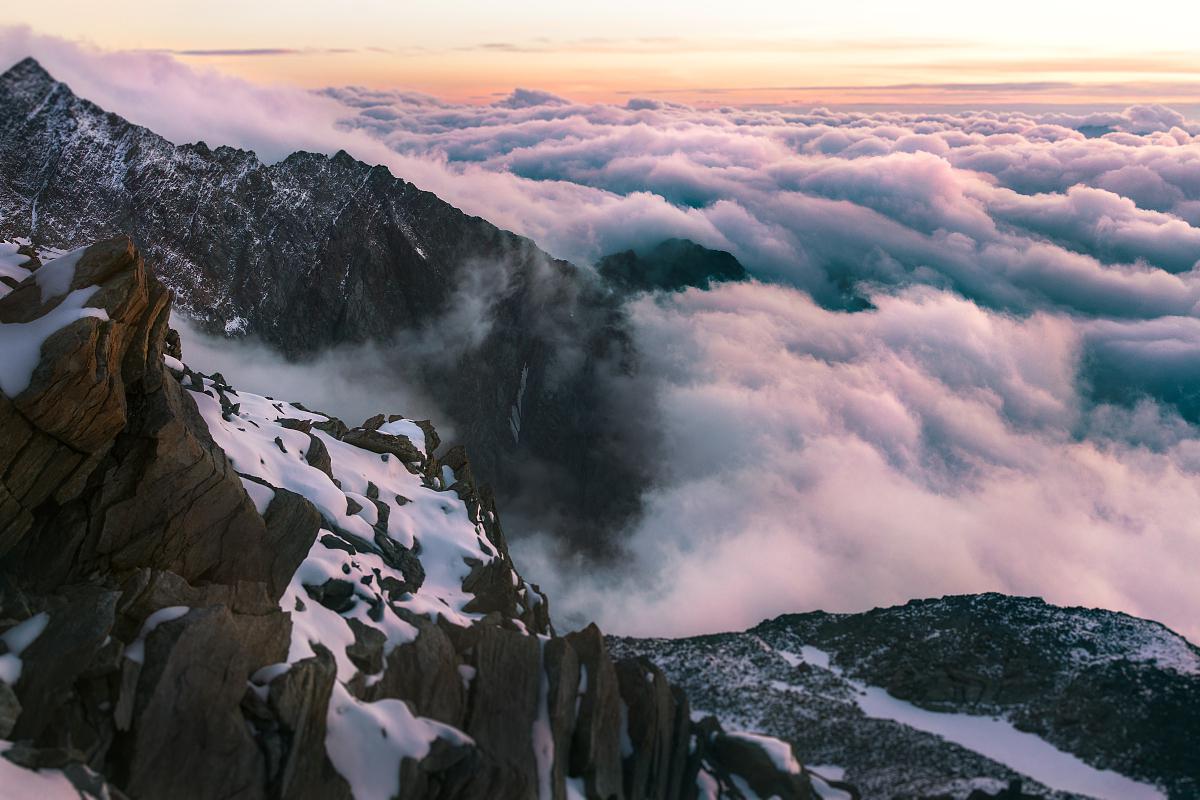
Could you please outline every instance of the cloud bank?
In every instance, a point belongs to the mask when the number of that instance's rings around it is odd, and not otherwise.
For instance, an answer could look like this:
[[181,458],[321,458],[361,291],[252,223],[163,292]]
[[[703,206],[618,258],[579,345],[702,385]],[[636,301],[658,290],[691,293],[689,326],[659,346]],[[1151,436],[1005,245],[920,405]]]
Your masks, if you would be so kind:
[[[553,592],[560,626],[595,617],[613,632],[675,634],[744,627],[772,614],[812,609],[853,610],[941,593],[992,590],[1043,595],[1054,602],[1102,606],[1156,618],[1200,641],[1200,593],[1190,569],[1200,557],[1200,219],[1200,125],[1161,105],[1082,113],[919,113],[745,108],[698,110],[659,99],[634,98],[624,105],[586,105],[529,88],[486,106],[461,106],[413,93],[341,87],[317,93],[251,85],[181,66],[162,55],[101,53],[11,30],[0,38],[0,61],[32,52],[84,95],[180,141],[197,138],[254,148],[269,160],[295,148],[347,150],[578,263],[676,235],[735,253],[756,281],[637,300],[627,307],[661,441],[629,453],[652,467],[641,520],[619,536],[631,557],[614,569],[565,551],[551,530],[510,530],[519,557]],[[222,111],[232,103],[250,110],[234,122]]]
[[1200,553],[1195,521],[1200,510],[1200,445],[1193,428],[1172,412],[1147,399],[1128,406],[1093,403],[1079,393],[1078,367],[1086,336],[1074,322],[1042,311],[1025,318],[994,312],[947,292],[922,287],[873,298],[877,311],[850,314],[824,309],[796,290],[751,283],[639,302],[632,310],[650,371],[662,377],[658,397],[666,438],[653,463],[659,477],[646,496],[645,515],[628,540],[640,573],[621,568],[608,571],[561,556],[547,540],[538,544],[551,555],[538,564],[563,617],[581,618],[602,608],[608,625],[638,634],[697,633],[744,627],[749,622],[795,609],[857,610],[923,596],[990,590],[1039,595],[1057,603],[1098,605],[1162,619],[1196,639],[1197,592],[1189,576]]
[[551,102],[453,108],[344,88],[327,92],[358,110],[346,126],[370,132],[400,152],[440,161],[495,191],[504,179],[504,207],[481,208],[577,262],[672,234],[733,252],[762,282],[641,300],[630,308],[646,374],[653,374],[663,443],[640,456],[657,465],[641,522],[626,534],[633,564],[609,570],[566,553],[550,532],[517,544],[551,586],[561,617],[576,623],[598,613],[610,629],[639,633],[693,633],[741,627],[779,612],[815,608],[855,610],[925,595],[990,590],[1043,595],[1058,603],[1100,605],[1160,619],[1199,639],[1200,596],[1186,574],[1200,553],[1194,522],[1200,509],[1200,401],[1200,127],[1169,108],[1149,106],[1086,114],[991,113],[927,114],[731,109],[703,111],[654,100],[631,100],[624,108]]

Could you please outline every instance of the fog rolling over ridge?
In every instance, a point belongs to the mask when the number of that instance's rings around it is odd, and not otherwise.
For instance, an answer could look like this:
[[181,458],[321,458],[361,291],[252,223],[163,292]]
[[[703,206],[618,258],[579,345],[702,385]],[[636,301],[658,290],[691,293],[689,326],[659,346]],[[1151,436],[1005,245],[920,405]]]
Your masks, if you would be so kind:
[[[340,88],[275,94],[279,115],[202,134],[248,148],[287,141],[378,162],[466,211],[532,239],[553,256],[586,265],[609,253],[679,237],[734,254],[752,277],[746,281],[634,296],[613,310],[636,358],[636,370],[593,369],[588,384],[607,398],[603,418],[583,420],[617,447],[617,463],[636,466],[641,504],[637,518],[603,534],[632,556],[615,567],[562,547],[552,518],[501,503],[516,557],[555,599],[555,615],[567,625],[592,616],[613,632],[672,634],[738,628],[781,612],[815,608],[850,610],[937,594],[994,590],[1117,609],[1160,620],[1197,640],[1200,596],[1190,573],[1200,558],[1200,436],[1200,272],[1200,125],[1163,106],[1081,113],[862,113],[833,110],[746,109],[700,110],[658,101],[586,106],[545,94],[520,93],[490,106],[459,106],[412,94]],[[209,75],[177,68],[168,95],[121,66],[52,40],[38,40],[33,51],[68,83],[88,65],[112,72],[123,90],[91,99],[151,128],[166,110],[201,102]],[[351,358],[335,350],[312,364],[280,367],[303,383],[331,387]],[[440,398],[398,375],[392,390],[383,369],[371,394],[437,408]],[[485,322],[498,313],[487,281],[457,285]],[[607,475],[582,473],[579,493],[601,492]],[[353,416],[360,399],[329,394],[328,401]],[[301,120],[304,139],[289,140],[287,126]],[[530,479],[563,480],[561,470]]]

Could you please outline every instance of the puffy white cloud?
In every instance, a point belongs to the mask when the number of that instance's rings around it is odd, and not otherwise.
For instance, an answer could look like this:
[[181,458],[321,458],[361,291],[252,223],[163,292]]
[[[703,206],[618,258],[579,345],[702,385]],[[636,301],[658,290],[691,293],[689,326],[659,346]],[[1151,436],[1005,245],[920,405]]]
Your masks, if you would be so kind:
[[[608,629],[644,634],[681,634],[740,628],[772,615],[799,609],[857,610],[923,596],[990,590],[1045,596],[1053,602],[1111,607],[1161,620],[1196,639],[1200,589],[1189,577],[1200,551],[1194,523],[1200,513],[1200,445],[1189,426],[1154,404],[1095,407],[1079,395],[1076,374],[1085,331],[1061,315],[1007,316],[946,293],[923,288],[876,299],[878,310],[856,315],[827,311],[798,291],[743,283],[640,302],[632,310],[651,370],[662,376],[659,397],[666,441],[649,459],[660,474],[628,546],[635,558],[609,570],[548,556],[537,571],[549,580],[560,618],[576,621],[598,614]],[[546,556],[528,542],[518,542],[521,555]]]

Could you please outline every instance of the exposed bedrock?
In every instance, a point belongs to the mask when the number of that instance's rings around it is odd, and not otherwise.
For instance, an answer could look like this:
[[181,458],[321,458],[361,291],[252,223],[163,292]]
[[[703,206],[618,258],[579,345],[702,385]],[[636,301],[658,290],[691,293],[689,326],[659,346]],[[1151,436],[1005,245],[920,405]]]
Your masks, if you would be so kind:
[[[11,763],[59,775],[88,797],[185,798],[691,798],[709,784],[740,798],[739,785],[768,788],[783,798],[813,797],[808,779],[727,743],[716,722],[692,723],[687,700],[649,661],[612,661],[595,626],[561,637],[551,631],[547,600],[512,564],[491,492],[478,483],[462,447],[438,455],[439,441],[430,424],[380,416],[354,428],[301,407],[239,393],[221,377],[188,371],[167,325],[170,293],[151,275],[130,240],[118,237],[41,266],[0,301],[5,336],[35,336],[29,325],[42,321],[27,385],[0,397],[0,733]],[[451,533],[470,545],[475,556],[454,556]]]

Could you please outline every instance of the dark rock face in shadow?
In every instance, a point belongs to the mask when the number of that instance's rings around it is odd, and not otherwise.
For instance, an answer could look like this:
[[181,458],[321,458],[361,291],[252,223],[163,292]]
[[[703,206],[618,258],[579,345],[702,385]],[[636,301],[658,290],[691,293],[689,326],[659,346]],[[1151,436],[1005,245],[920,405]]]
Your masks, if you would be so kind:
[[709,249],[688,240],[680,239],[668,239],[643,252],[629,250],[605,256],[597,264],[597,271],[612,286],[622,292],[640,292],[656,290],[676,291],[691,287],[707,289],[714,283],[746,280],[749,276],[738,260],[728,252]]

